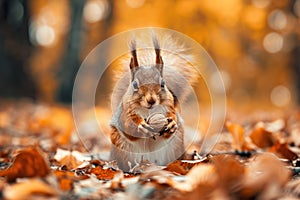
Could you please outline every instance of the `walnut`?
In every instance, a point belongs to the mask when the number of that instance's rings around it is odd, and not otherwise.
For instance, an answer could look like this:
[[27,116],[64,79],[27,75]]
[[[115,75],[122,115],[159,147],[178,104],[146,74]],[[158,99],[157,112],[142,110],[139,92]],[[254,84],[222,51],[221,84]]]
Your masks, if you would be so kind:
[[166,124],[167,120],[165,116],[163,114],[159,113],[153,113],[149,115],[146,122],[154,129],[154,131],[158,133],[159,132],[163,129]]

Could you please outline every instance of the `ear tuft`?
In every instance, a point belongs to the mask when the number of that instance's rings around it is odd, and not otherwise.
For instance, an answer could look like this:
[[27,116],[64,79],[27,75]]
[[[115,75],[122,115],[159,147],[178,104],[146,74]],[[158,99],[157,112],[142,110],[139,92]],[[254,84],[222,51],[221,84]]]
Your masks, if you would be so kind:
[[164,65],[162,58],[160,54],[161,52],[160,45],[158,40],[155,34],[153,34],[152,37],[152,39],[156,55],[156,66],[160,72],[162,76],[163,70],[163,63]]
[[138,63],[136,49],[136,42],[135,40],[131,40],[130,46],[131,56],[132,56],[130,62],[130,68],[132,76],[132,80],[133,78],[134,73],[138,67]]

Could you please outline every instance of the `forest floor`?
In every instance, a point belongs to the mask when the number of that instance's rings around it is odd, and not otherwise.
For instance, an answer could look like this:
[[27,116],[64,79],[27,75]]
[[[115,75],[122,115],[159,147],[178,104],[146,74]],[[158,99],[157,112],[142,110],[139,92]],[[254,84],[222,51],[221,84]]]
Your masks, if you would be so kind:
[[[212,151],[205,155],[200,155],[192,150],[185,160],[177,160],[165,166],[157,166],[148,162],[137,163],[130,173],[125,173],[119,169],[114,161],[109,161],[106,156],[109,151],[109,147],[105,142],[97,141],[91,137],[89,143],[91,145],[98,145],[99,154],[104,156],[99,158],[87,151],[76,137],[73,119],[70,107],[35,103],[28,101],[1,101],[0,106],[0,199],[186,199],[300,199],[300,111],[296,109],[292,112],[281,115],[260,112],[256,117],[245,114],[242,120],[237,117],[227,117],[222,133],[217,144]],[[201,139],[193,145],[201,145]]]

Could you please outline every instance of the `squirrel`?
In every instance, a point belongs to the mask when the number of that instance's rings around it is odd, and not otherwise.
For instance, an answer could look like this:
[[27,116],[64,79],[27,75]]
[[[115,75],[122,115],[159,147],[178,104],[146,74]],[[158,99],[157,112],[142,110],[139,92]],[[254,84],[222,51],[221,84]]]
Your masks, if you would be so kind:
[[182,46],[174,44],[175,42],[171,41],[173,49],[169,51],[165,51],[161,48],[157,36],[153,35],[152,40],[154,49],[142,49],[139,51],[136,47],[136,40],[131,40],[129,66],[130,71],[124,74],[115,87],[112,99],[113,114],[110,125],[111,127],[111,150],[110,154],[111,160],[116,160],[119,168],[125,171],[130,171],[134,164],[147,160],[158,165],[166,165],[184,155],[184,133],[183,120],[180,113],[180,104],[188,94],[187,85],[191,84],[197,79],[196,74],[188,60],[185,60],[184,54],[187,52]]

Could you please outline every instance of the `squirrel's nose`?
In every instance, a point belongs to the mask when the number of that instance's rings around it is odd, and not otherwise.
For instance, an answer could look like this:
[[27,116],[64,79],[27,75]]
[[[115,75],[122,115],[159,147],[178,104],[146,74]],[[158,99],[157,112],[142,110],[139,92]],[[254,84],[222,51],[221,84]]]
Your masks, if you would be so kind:
[[155,102],[156,102],[154,98],[151,97],[151,98],[147,100],[148,104],[152,105],[151,106],[155,104]]

